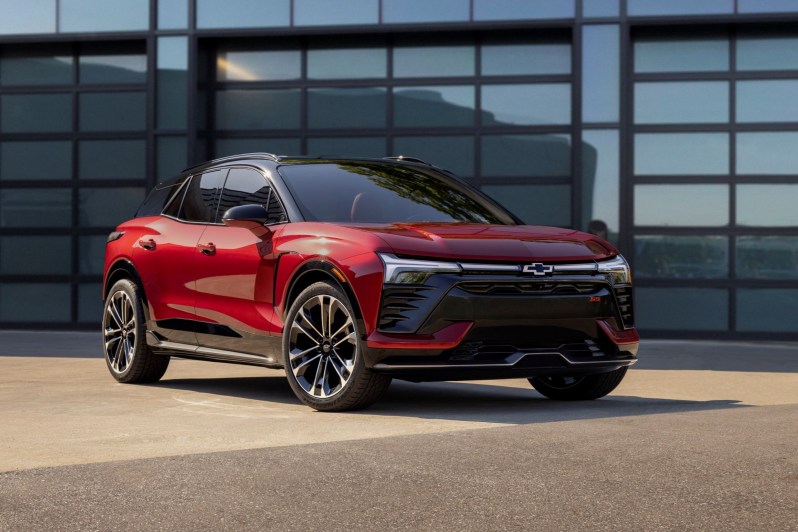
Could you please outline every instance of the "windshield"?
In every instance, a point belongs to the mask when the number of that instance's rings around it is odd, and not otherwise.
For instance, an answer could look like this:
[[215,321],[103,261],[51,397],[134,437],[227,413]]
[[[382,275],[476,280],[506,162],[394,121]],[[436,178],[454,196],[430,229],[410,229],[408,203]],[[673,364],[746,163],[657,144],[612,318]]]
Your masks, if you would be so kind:
[[457,222],[506,225],[514,223],[512,216],[456,180],[433,170],[400,165],[358,161],[354,162],[297,164],[280,166],[279,171],[306,221],[354,223],[451,222]]

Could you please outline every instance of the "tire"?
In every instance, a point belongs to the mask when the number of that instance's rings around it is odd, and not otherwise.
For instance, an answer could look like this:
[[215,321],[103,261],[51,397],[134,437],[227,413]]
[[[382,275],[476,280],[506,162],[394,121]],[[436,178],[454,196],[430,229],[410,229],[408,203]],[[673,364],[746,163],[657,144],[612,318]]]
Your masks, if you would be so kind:
[[114,378],[121,383],[149,383],[158,381],[164,374],[169,364],[170,356],[155,355],[146,343],[145,337],[146,331],[144,307],[138,286],[126,279],[122,279],[113,285],[108,294],[103,309],[103,352],[107,367]]
[[576,377],[535,377],[527,379],[537,391],[549,399],[567,401],[594,400],[605,396],[614,390],[621,382],[627,371],[627,367],[623,367],[616,370],[606,373]]
[[283,352],[287,379],[295,395],[305,404],[319,411],[346,411],[366,408],[379,399],[387,389],[391,381],[390,377],[376,373],[365,367],[363,357],[364,345],[354,311],[348,297],[336,286],[327,282],[318,282],[303,290],[291,305],[286,317],[283,335]]

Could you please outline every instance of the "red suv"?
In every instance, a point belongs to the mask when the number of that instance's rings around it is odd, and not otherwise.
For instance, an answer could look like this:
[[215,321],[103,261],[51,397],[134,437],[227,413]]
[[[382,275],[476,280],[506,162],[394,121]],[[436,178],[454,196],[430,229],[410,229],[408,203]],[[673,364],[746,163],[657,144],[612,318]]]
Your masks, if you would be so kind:
[[366,407],[379,398],[394,377],[411,381],[525,378],[544,396],[564,400],[596,399],[615,389],[636,357],[639,340],[633,321],[631,277],[627,263],[612,245],[592,235],[566,229],[524,226],[513,214],[448,172],[414,159],[313,159],[256,153],[223,158],[193,168],[156,186],[131,220],[120,225],[108,238],[105,264],[103,329],[106,363],[118,382],[153,382],[163,377],[171,356],[284,368],[291,387],[301,401],[318,410],[346,410]]

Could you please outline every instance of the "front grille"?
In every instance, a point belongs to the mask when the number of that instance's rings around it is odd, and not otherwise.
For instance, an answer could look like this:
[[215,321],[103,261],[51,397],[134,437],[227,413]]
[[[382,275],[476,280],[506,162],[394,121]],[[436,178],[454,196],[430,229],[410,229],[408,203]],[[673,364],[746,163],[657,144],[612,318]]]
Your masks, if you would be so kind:
[[634,326],[634,314],[632,292],[632,286],[623,286],[614,288],[622,323],[625,328],[630,328]]
[[598,283],[574,282],[530,282],[518,281],[516,282],[465,282],[457,285],[462,289],[470,293],[479,294],[497,294],[501,295],[524,294],[591,294],[599,291],[603,286]]
[[382,330],[391,329],[397,326],[397,324],[410,319],[409,313],[419,308],[419,303],[428,297],[423,293],[433,288],[419,285],[398,285],[394,286],[386,285],[383,290],[382,303],[378,328]]

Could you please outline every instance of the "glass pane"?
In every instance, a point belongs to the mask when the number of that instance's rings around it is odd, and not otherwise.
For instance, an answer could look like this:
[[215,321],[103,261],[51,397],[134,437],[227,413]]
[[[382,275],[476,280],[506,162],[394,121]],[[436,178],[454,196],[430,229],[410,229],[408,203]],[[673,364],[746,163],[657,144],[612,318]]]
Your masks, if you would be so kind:
[[72,105],[71,94],[21,94],[19,95],[3,95],[0,99],[0,131],[5,132],[65,132],[71,130],[72,112]]
[[793,12],[798,11],[798,0],[738,0],[738,13],[765,13],[788,12]]
[[218,129],[297,129],[300,124],[300,89],[270,89],[266,90],[232,90],[216,92],[216,124]]
[[2,236],[0,240],[0,274],[9,275],[69,275],[71,271],[71,238],[67,236]]
[[157,25],[158,29],[184,29],[188,27],[188,6],[189,0],[158,0],[157,9]]
[[161,136],[157,138],[157,157],[156,174],[158,179],[161,180],[179,173],[188,166],[187,161],[187,138],[183,136]]
[[569,74],[571,70],[571,45],[566,43],[552,44],[534,43],[536,44],[484,44],[481,48],[481,64],[482,74],[487,76],[502,75]]
[[157,68],[157,124],[159,128],[170,129],[185,129],[187,124],[188,39],[184,37],[163,37],[158,39]]
[[229,138],[225,139],[217,139],[215,156],[218,157],[243,153],[264,152],[278,154],[294,155],[301,153],[301,144],[299,139],[295,138]]
[[72,195],[70,189],[49,189],[0,189],[0,227],[46,227],[63,228],[72,226]]
[[81,188],[79,192],[79,223],[81,227],[114,227],[120,223],[132,218],[145,196],[145,189],[137,187],[128,187],[126,188]]
[[635,83],[635,123],[642,124],[695,123],[726,123],[729,119],[729,82],[680,82]]
[[571,166],[571,153],[570,136],[566,135],[482,135],[481,140],[482,157],[481,170],[481,176],[508,177],[570,176]]
[[635,175],[723,175],[729,173],[729,135],[725,133],[641,133],[635,135],[634,162]]
[[481,187],[483,191],[524,221],[527,225],[541,225],[565,227],[571,226],[571,185],[492,185]]
[[99,323],[102,317],[103,303],[102,298],[101,283],[82,283],[78,285],[78,321],[85,323]]
[[736,50],[737,54],[737,69],[743,71],[792,70],[798,69],[798,36],[792,36],[786,35],[782,36],[772,35],[752,35],[748,36],[742,35],[738,37]]
[[723,278],[728,276],[729,264],[728,238],[721,236],[677,236],[655,235],[638,235],[634,237],[635,249],[634,275],[639,278]]
[[141,131],[145,129],[146,107],[145,92],[129,92],[95,93],[79,94],[79,127],[81,131]]
[[638,226],[726,226],[729,222],[729,187],[725,185],[636,185],[634,193],[634,223]]
[[474,19],[479,20],[543,19],[560,18],[573,18],[575,13],[574,0],[526,0],[522,2],[515,0],[474,0]]
[[739,288],[737,292],[737,305],[736,326],[738,331],[798,332],[798,322],[795,318],[798,313],[798,290],[781,288],[775,289],[745,289]]
[[798,80],[758,80],[756,81],[737,81],[736,118],[737,122],[798,122],[798,105],[785,105],[785,102],[798,102]]
[[582,73],[583,77],[582,118],[584,122],[615,122],[619,121],[620,97],[620,33],[617,25],[588,25],[583,27],[583,62]]
[[149,28],[149,0],[59,0],[59,31],[66,32],[99,32],[144,30]]
[[294,0],[294,25],[344,25],[375,24],[379,23],[379,0]]
[[724,289],[682,288],[662,288],[636,287],[635,292],[635,305],[636,323],[639,328],[681,331],[688,330],[728,330],[728,309],[729,299],[728,292]]
[[393,63],[394,77],[400,78],[423,77],[473,76],[475,72],[475,51],[473,46],[399,46],[394,49]]
[[[218,207],[218,202],[225,177],[227,173],[226,169],[214,170],[192,177],[178,213],[180,219],[193,222],[210,223],[215,223]],[[173,204],[167,210],[169,215],[173,215]]]
[[70,179],[72,174],[72,143],[68,141],[10,141],[0,143],[0,179],[7,180]]
[[729,71],[729,45],[728,38],[723,36],[715,37],[677,38],[655,37],[643,37],[634,42],[634,68],[637,73],[670,72],[719,71]]
[[385,126],[386,116],[386,89],[378,87],[368,87],[370,88],[308,89],[308,124],[310,128],[380,128]]
[[307,53],[307,79],[344,79],[385,78],[387,74],[387,52],[385,48],[353,48],[349,49],[310,49]]
[[736,273],[738,278],[771,279],[798,279],[798,236],[738,236],[736,243]]
[[471,136],[413,136],[411,137],[395,137],[393,144],[393,154],[419,158],[433,164],[449,170],[462,177],[470,177],[474,175],[475,138]]
[[582,219],[583,229],[613,242],[617,242],[619,229],[619,187],[620,165],[619,156],[620,152],[619,135],[618,130],[584,130],[582,150]]
[[798,227],[798,184],[770,184],[766,185],[752,184],[737,185],[736,189],[737,195],[736,201],[737,205],[737,224],[741,226]]
[[443,86],[409,87],[394,88],[394,125],[398,127],[410,127],[417,126],[424,127],[473,126],[475,117],[475,90],[473,86]]
[[79,267],[79,273],[83,275],[103,275],[106,244],[107,238],[105,235],[94,235],[92,236],[83,236],[79,237],[78,259]]
[[620,12],[620,0],[583,0],[583,17],[617,17]]
[[145,140],[88,140],[79,142],[79,178],[84,179],[143,179],[145,175]]
[[383,0],[382,17],[384,23],[401,23],[459,21],[467,22],[470,17],[470,9],[469,0],[437,0],[433,2],[426,0]]
[[48,85],[71,84],[73,76],[73,61],[71,56],[65,55],[18,53],[6,51],[0,59],[0,85],[10,86],[15,85]]
[[331,156],[374,157],[383,157],[387,156],[386,143],[385,137],[329,137],[327,138],[308,138],[308,145],[307,154],[313,156],[320,156],[324,155]]
[[567,83],[556,84],[504,85],[482,85],[482,123],[486,126],[511,125],[538,125],[569,124],[571,120],[571,86]]
[[792,175],[798,173],[798,132],[747,132],[736,134],[737,146],[737,159],[736,168],[737,174],[762,175]]
[[301,78],[301,52],[296,50],[245,51],[230,50],[220,50],[217,56],[217,81],[252,81],[295,80]]
[[707,14],[734,14],[734,0],[628,0],[628,13],[630,16],[653,15]]
[[146,56],[142,54],[126,54],[122,55],[82,55],[79,60],[79,72],[80,82],[86,84],[145,83],[147,78]]
[[290,26],[290,0],[197,0],[196,26],[201,29],[210,28],[236,28],[259,27]]
[[71,318],[71,288],[69,284],[53,283],[2,283],[0,287],[0,321],[37,323],[52,322],[68,322]]
[[0,34],[56,33],[56,0],[26,0],[22,9],[18,0],[0,0],[0,13],[4,14],[0,18]]

